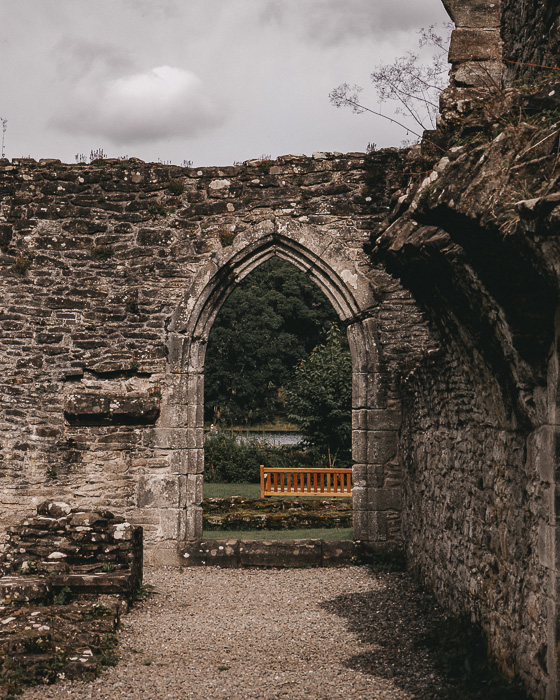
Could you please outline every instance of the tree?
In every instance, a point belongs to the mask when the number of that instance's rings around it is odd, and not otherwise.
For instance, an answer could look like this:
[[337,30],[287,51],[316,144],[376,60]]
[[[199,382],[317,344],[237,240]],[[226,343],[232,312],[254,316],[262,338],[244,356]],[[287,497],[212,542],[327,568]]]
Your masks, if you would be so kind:
[[252,424],[271,420],[284,412],[282,389],[291,378],[294,364],[307,356],[319,341],[325,329],[336,317],[333,307],[316,285],[303,273],[291,264],[278,258],[272,258],[257,268],[233,291],[220,310],[210,334],[205,362],[205,418],[210,421],[234,424]]
[[446,86],[449,67],[447,55],[452,25],[447,23],[442,34],[437,33],[434,25],[419,31],[419,49],[430,49],[430,57],[427,63],[421,60],[420,54],[411,52],[397,58],[392,64],[379,64],[371,74],[371,80],[380,103],[394,102],[395,106],[395,114],[400,115],[403,119],[396,119],[362,104],[359,98],[363,88],[355,84],[342,83],[329,94],[330,102],[337,107],[349,107],[356,113],[370,112],[400,126],[407,131],[421,138],[421,131],[434,127],[438,108],[439,94]]
[[333,465],[336,459],[344,464],[350,460],[351,431],[351,375],[352,369],[351,356],[346,341],[337,325],[333,323],[328,330],[325,342],[316,346],[307,360],[302,360],[296,369],[294,378],[287,390],[288,418],[297,425],[307,446],[317,455],[327,459],[329,466]]

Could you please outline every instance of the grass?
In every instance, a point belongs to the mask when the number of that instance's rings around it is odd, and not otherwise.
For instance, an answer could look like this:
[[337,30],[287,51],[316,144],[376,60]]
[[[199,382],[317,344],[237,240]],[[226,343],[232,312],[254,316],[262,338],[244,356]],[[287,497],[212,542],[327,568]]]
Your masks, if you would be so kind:
[[[260,498],[260,483],[232,483],[204,482],[204,498],[227,498],[233,496],[238,496],[248,498]],[[317,498],[324,500],[329,498],[328,493],[317,494]],[[290,493],[286,493],[277,497],[275,496],[269,498],[290,498]],[[332,497],[340,500],[341,497]],[[313,496],[308,498],[316,498]],[[348,499],[341,499],[345,501]]]
[[260,483],[220,483],[204,482],[204,498],[226,498],[232,496],[239,496],[247,498],[260,498]]
[[343,540],[353,540],[353,532],[352,528],[332,528],[326,529],[308,529],[278,530],[274,531],[268,530],[259,530],[219,531],[203,531],[203,539],[225,539],[248,540],[281,540],[304,539]]

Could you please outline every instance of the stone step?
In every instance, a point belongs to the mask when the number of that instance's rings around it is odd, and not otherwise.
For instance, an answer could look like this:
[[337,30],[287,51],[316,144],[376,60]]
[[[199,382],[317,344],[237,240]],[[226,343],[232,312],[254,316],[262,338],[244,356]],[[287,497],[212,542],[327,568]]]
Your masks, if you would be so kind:
[[47,599],[51,591],[51,582],[43,578],[33,577],[27,576],[23,577],[15,576],[5,576],[0,579],[0,604],[5,605],[12,603],[19,602],[43,601]]

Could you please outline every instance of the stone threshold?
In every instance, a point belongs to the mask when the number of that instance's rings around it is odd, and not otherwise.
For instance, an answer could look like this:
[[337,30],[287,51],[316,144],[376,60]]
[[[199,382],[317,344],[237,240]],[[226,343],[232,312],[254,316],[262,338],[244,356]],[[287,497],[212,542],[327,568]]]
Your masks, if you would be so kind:
[[345,540],[302,539],[292,540],[255,540],[211,539],[184,543],[179,548],[179,558],[182,566],[217,566],[225,568],[263,567],[284,568],[332,567],[362,563],[376,553],[393,552],[400,549],[395,543],[384,543],[380,546],[359,541]]

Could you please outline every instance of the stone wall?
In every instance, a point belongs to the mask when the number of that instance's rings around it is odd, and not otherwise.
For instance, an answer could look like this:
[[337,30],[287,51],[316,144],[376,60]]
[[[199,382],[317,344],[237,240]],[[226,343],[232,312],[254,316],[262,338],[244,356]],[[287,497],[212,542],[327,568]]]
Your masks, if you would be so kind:
[[49,496],[83,508],[99,507],[118,510],[143,527],[151,561],[175,561],[177,542],[201,538],[202,524],[204,350],[213,319],[233,286],[270,255],[280,255],[307,273],[329,297],[347,330],[353,354],[353,427],[355,536],[390,547],[400,542],[400,466],[396,452],[400,413],[397,378],[421,356],[429,333],[411,296],[381,268],[372,266],[362,248],[373,226],[378,225],[418,164],[418,149],[401,152],[390,149],[372,154],[317,154],[313,157],[286,156],[274,161],[251,161],[240,167],[185,169],[132,161],[101,161],[88,166],[72,166],[50,161],[0,161],[0,208],[2,316],[0,345],[2,526],[6,526]]
[[445,606],[479,621],[487,635],[491,652],[505,673],[520,675],[533,698],[557,698],[558,520],[556,510],[556,481],[558,477],[558,294],[560,193],[558,187],[558,124],[544,114],[542,93],[537,85],[534,94],[512,90],[487,99],[483,110],[466,118],[455,134],[455,142],[420,186],[408,190],[406,211],[395,210],[372,243],[372,256],[403,281],[437,330],[440,347],[426,357],[402,382],[403,422],[399,445],[404,469],[403,533],[410,566]]
[[537,476],[534,463],[527,456],[527,433],[521,431],[501,398],[501,393],[491,372],[476,351],[451,342],[446,349],[408,379],[404,403],[405,418],[401,444],[405,473],[403,508],[407,557],[413,572],[432,590],[443,606],[460,616],[468,611],[472,619],[484,628],[490,640],[492,655],[506,674],[523,676],[527,686],[540,698],[546,692],[548,640],[547,636],[548,600],[543,585],[548,578],[541,531],[534,523],[541,522],[546,503],[548,485]]
[[142,532],[141,527],[134,527],[123,518],[108,511],[83,511],[64,503],[47,501],[39,505],[36,514],[9,528],[7,541],[0,552],[0,574],[9,578],[31,576],[45,577],[52,588],[59,589],[67,587],[75,591],[103,593],[120,593],[130,598],[142,583],[143,567]]
[[502,35],[504,46],[505,67],[508,78],[518,78],[532,80],[552,77],[555,73],[539,67],[544,65],[558,68],[560,64],[560,17],[556,0],[504,0],[503,4]]

